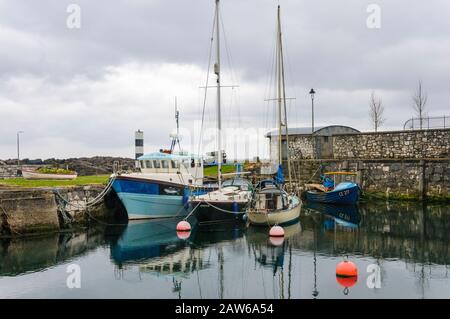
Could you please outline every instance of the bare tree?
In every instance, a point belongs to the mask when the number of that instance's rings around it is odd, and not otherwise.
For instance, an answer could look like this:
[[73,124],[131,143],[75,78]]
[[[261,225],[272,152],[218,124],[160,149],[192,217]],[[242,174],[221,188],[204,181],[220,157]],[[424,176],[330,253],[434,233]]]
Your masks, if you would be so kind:
[[382,103],[382,99],[376,96],[374,91],[373,93],[372,91],[369,104],[369,113],[371,121],[372,124],[375,130],[375,132],[377,132],[379,127],[385,122],[385,119],[383,115],[384,111],[384,107]]
[[416,112],[416,114],[419,119],[420,125],[420,129],[422,129],[423,118],[425,117],[425,109],[428,97],[426,92],[424,92],[422,82],[420,79],[418,85],[416,92],[415,91],[412,98],[414,103],[413,107]]

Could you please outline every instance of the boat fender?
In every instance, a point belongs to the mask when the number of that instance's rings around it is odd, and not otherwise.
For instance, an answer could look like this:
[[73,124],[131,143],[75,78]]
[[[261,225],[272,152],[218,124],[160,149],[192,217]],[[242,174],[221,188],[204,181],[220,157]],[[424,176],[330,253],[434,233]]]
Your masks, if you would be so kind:
[[233,202],[232,205],[232,211],[235,213],[237,213],[239,209],[238,210],[238,206],[237,202]]

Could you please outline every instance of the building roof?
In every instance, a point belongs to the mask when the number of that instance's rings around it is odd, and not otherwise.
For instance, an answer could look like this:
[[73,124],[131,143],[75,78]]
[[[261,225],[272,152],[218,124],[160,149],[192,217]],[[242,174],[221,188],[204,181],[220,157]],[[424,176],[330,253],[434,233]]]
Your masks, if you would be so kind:
[[[333,134],[354,132],[356,133],[361,131],[348,126],[338,125],[330,125],[328,126],[319,126],[314,128],[315,135],[324,136],[328,136]],[[290,136],[293,135],[310,135],[312,131],[312,127],[293,127],[288,130]],[[269,138],[273,136],[278,136],[278,129],[267,132],[265,136]],[[286,131],[284,127],[282,130],[282,135],[286,135]]]

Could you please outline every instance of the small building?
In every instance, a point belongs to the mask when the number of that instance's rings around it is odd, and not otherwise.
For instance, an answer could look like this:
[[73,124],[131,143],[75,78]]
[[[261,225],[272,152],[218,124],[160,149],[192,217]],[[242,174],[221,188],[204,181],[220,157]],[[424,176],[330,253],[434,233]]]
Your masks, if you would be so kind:
[[[291,159],[296,160],[300,159],[321,158],[333,158],[333,145],[332,136],[337,134],[356,133],[360,133],[360,131],[351,127],[340,125],[314,127],[314,134],[311,127],[297,127],[289,128],[289,146]],[[266,136],[270,141],[270,159],[275,162],[278,158],[278,139],[279,134],[278,130],[274,130],[267,133]],[[282,131],[282,158],[283,160],[287,159],[287,153],[286,132],[284,128]]]

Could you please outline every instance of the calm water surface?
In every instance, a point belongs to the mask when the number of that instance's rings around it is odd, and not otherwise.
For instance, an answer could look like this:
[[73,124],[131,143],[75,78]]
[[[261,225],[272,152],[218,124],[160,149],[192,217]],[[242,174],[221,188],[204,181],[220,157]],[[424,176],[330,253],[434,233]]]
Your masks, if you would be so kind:
[[[188,239],[178,239],[175,230],[176,220],[133,222],[128,225],[93,229],[77,234],[61,234],[37,238],[0,241],[0,298],[450,298],[449,262],[450,258],[450,206],[429,205],[420,207],[414,203],[361,203],[358,208],[336,208],[329,206],[303,207],[300,222],[285,228],[286,236],[282,243],[272,243],[268,237],[268,229],[260,228],[237,229],[228,227],[194,228]],[[359,274],[356,282],[350,280],[338,282],[335,275],[335,268],[346,256],[358,266]],[[80,265],[81,272],[81,288],[67,289],[67,267],[72,264]],[[369,266],[375,269],[374,273],[366,271]]]

